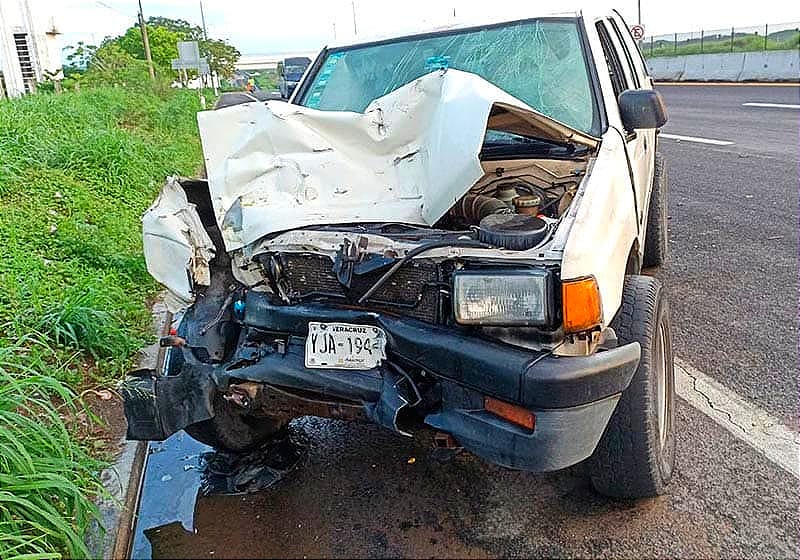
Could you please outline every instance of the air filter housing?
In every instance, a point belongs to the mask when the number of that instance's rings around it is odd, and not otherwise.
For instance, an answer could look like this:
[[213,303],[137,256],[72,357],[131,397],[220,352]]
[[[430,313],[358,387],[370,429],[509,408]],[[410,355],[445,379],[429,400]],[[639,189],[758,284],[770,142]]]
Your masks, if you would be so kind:
[[536,246],[547,236],[548,224],[539,217],[521,214],[492,214],[480,220],[478,236],[480,241],[500,247],[516,250],[525,250]]

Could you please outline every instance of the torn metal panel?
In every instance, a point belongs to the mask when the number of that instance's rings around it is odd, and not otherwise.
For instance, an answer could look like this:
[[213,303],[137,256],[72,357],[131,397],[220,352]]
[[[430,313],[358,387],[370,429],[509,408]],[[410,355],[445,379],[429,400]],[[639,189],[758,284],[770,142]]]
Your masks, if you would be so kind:
[[194,285],[208,286],[211,282],[210,263],[215,253],[214,245],[204,227],[194,205],[189,203],[185,192],[176,177],[169,177],[153,205],[143,214],[143,249],[148,272],[170,291],[166,303],[173,312],[191,303],[194,299]]
[[432,72],[372,102],[363,113],[317,110],[281,102],[249,103],[198,114],[214,209],[228,251],[239,249],[270,233],[319,224],[381,222],[398,222],[432,226],[484,175],[479,156],[490,115],[496,119],[498,130],[512,130],[595,147],[598,140],[544,116],[477,75],[454,70]]

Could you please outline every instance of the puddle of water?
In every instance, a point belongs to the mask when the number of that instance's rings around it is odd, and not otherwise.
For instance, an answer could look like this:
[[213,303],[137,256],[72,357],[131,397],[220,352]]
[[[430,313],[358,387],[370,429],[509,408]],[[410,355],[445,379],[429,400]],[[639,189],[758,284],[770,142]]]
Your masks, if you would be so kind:
[[200,459],[201,453],[210,452],[211,448],[195,441],[183,432],[179,432],[162,442],[150,442],[148,446],[148,457],[131,551],[131,558],[144,559],[152,557],[151,545],[147,535],[167,525],[176,524],[184,530],[193,533],[193,521],[196,498],[201,484]]
[[216,452],[211,448],[194,440],[182,431],[162,442],[149,442],[148,456],[131,553],[132,558],[153,558],[152,543],[170,535],[181,537],[195,535],[194,518],[198,498],[220,495],[237,495],[258,492],[273,486],[301,464],[305,446],[301,435],[290,430],[257,450],[244,454],[231,454]]

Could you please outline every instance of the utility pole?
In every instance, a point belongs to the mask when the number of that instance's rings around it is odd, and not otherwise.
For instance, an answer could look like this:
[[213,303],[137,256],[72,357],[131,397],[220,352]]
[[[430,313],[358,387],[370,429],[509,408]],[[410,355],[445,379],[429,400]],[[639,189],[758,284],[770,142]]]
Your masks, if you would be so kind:
[[357,35],[356,12],[354,0],[351,0],[352,13],[353,17],[353,22],[354,36],[358,36]]
[[141,0],[139,0],[139,11],[138,15],[144,48],[145,55],[151,80],[155,81],[155,75],[154,71],[146,25],[143,13]]
[[[203,34],[203,38],[206,42],[208,39],[207,29],[204,14],[203,4],[202,0],[199,0],[199,4],[202,26]],[[209,76],[205,74],[199,77],[199,71],[197,76],[201,79],[203,87],[207,87],[207,79]],[[216,85],[214,82],[213,74],[211,74],[210,77],[215,90],[215,96],[216,94]],[[205,109],[204,99],[201,92],[201,104]]]
[[208,36],[207,31],[206,24],[204,16],[204,13],[202,0],[199,0],[200,11],[201,15],[201,19],[203,31],[203,35],[205,40],[208,40]]

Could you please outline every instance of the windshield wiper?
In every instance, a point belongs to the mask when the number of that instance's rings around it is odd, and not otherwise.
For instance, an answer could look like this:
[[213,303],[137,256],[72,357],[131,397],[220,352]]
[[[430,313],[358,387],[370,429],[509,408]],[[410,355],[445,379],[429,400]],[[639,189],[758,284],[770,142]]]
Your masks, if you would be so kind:
[[531,156],[542,156],[565,157],[576,155],[584,151],[571,144],[563,144],[542,140],[526,139],[526,141],[502,142],[485,142],[481,151],[480,158],[486,158],[516,156],[520,157]]

